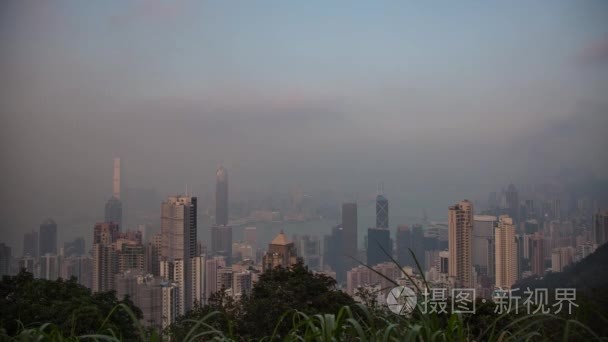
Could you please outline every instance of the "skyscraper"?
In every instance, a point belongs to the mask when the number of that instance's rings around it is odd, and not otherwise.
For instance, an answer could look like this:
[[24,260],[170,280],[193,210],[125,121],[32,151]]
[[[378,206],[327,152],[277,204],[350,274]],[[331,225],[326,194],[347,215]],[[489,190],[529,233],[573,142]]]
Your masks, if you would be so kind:
[[221,256],[225,257],[227,264],[231,266],[232,252],[232,227],[228,226],[216,226],[211,226],[211,251],[213,255],[217,256]]
[[488,239],[493,239],[494,235],[495,225],[497,220],[495,216],[485,215],[474,215],[473,243],[472,247],[473,253],[473,264],[476,268],[479,275],[486,275],[493,278],[494,274],[489,273],[490,266],[488,263],[488,256],[490,252],[494,254],[494,250],[490,251],[488,248]]
[[122,227],[122,203],[117,197],[112,197],[106,202],[105,207],[105,222],[113,222],[117,223],[119,227]]
[[38,257],[39,248],[38,243],[39,245],[39,241],[38,232],[34,231],[27,233],[24,234],[23,241],[23,256],[28,256],[36,258]]
[[535,232],[531,237],[529,243],[530,249],[531,269],[532,273],[538,276],[544,276],[545,270],[545,262],[544,239],[543,234],[539,232]]
[[367,242],[367,264],[371,266],[384,262],[390,261],[390,256],[392,256],[392,246],[390,240],[390,236],[388,210],[388,201],[382,193],[382,189],[381,187],[379,193],[376,198],[376,227],[370,228],[368,229]]
[[472,242],[473,220],[473,205],[469,200],[464,200],[453,206],[449,207],[449,219],[448,223],[449,235],[448,241],[449,247],[449,275],[455,287],[466,288],[471,288],[475,285],[473,284],[472,265]]
[[[191,262],[192,258],[196,256],[197,234],[197,198],[186,196],[171,196],[161,204],[161,231],[162,237],[161,258],[169,262],[181,262],[181,270],[183,270],[183,291],[178,291],[179,302],[185,305],[179,308],[181,312],[186,312],[191,308],[192,300],[192,283]],[[169,279],[177,282],[182,280],[174,279]]]
[[411,249],[424,271],[425,265],[424,259],[425,254],[424,245],[424,235],[422,225],[415,224],[411,228],[406,225],[398,225],[396,235],[397,260],[401,266],[409,266],[415,269],[417,268],[415,261],[410,252]]
[[512,218],[506,215],[502,215],[499,219],[498,225],[495,229],[495,286],[505,289],[509,288],[516,282],[518,277],[517,270],[518,270],[517,263],[518,263],[517,250],[515,238],[515,227]]
[[380,228],[389,229],[389,205],[388,201],[384,195],[381,193],[376,196],[376,228]]
[[358,247],[358,222],[357,203],[352,202],[342,204],[342,239],[341,248],[338,252],[345,262],[344,277],[346,270],[351,267],[347,267],[356,263],[351,259],[357,257]]
[[216,209],[215,213],[216,225],[220,226],[223,225],[228,225],[228,179],[227,170],[223,166],[219,166],[216,173]]
[[39,256],[42,256],[48,253],[56,255],[57,253],[57,225],[52,219],[48,218],[40,224],[39,237]]
[[372,266],[385,262],[390,261],[390,256],[392,256],[392,251],[390,239],[390,230],[385,228],[368,228],[367,245],[367,265]]
[[[346,279],[347,265],[353,263],[353,260],[346,255],[344,246],[346,243],[345,233],[343,228],[340,224],[333,227],[330,235],[326,235],[324,241],[324,252],[323,257],[325,266],[329,266],[335,273],[337,282],[342,284]],[[356,258],[356,255],[352,256]]]

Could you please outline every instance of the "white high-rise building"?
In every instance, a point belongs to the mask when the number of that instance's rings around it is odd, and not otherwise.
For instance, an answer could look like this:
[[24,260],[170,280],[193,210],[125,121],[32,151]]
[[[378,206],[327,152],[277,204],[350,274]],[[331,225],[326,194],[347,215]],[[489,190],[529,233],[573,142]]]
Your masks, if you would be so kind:
[[169,282],[161,284],[162,294],[162,330],[174,323],[179,314],[178,308],[179,294],[179,287],[174,283]]
[[448,235],[449,254],[449,276],[455,288],[474,288],[473,278],[472,249],[473,223],[473,205],[469,200],[464,200],[453,206],[449,207]]
[[498,227],[495,230],[495,286],[505,289],[510,288],[517,280],[517,248],[515,238],[515,227],[512,218],[506,215],[502,215],[499,219]]
[[192,258],[192,297],[194,301],[202,305],[205,303],[205,287],[206,283],[205,280],[206,274],[205,270],[207,258],[203,255]]
[[47,254],[41,256],[39,261],[40,265],[40,278],[48,280],[56,280],[59,276],[59,257],[54,254],[47,253]]
[[178,295],[184,298],[179,298],[180,308],[180,312],[187,312],[192,306],[193,302],[192,293],[192,258],[196,257],[197,237],[197,198],[188,196],[171,196],[161,204],[161,233],[162,237],[161,256],[162,260],[173,263],[174,272],[173,278],[165,277],[169,280],[172,280],[180,284],[181,290]]
[[243,271],[241,272],[237,272],[233,274],[233,283],[232,287],[234,296],[237,297],[244,295],[249,294],[252,288],[252,276],[251,272],[247,271]]

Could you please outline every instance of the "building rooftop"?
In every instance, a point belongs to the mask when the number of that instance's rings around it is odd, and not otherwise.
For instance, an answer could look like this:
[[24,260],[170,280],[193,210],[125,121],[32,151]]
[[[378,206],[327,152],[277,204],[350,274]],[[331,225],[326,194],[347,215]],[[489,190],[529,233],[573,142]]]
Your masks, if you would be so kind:
[[274,245],[286,245],[290,243],[292,243],[291,242],[284,233],[284,232],[282,229],[279,234],[272,240],[271,244]]

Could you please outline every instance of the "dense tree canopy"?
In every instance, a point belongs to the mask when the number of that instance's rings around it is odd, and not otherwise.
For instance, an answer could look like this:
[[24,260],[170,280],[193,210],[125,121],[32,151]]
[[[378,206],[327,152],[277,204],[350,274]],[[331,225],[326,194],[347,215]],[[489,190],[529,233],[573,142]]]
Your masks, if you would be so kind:
[[354,304],[354,300],[344,292],[337,290],[335,280],[327,276],[313,273],[302,264],[299,263],[289,268],[283,268],[279,267],[265,272],[254,285],[250,294],[237,302],[220,291],[211,298],[208,305],[204,307],[198,306],[192,311],[179,319],[171,328],[171,336],[176,338],[183,337],[193,325],[193,320],[198,320],[213,312],[219,313],[205,322],[219,330],[230,331],[244,339],[256,339],[272,335],[277,324],[285,314],[285,318],[278,326],[277,334],[283,336],[293,327],[291,316],[296,310],[311,315],[322,313],[337,313],[342,306]]
[[117,305],[125,304],[139,320],[142,316],[141,312],[127,297],[123,300],[118,300],[113,292],[98,293],[92,294],[89,289],[77,283],[75,279],[50,281],[41,279],[34,279],[32,274],[23,271],[15,276],[4,276],[0,284],[0,325],[8,335],[13,335],[18,332],[20,323],[26,327],[40,325],[46,323],[51,323],[57,326],[65,336],[77,336],[96,333],[109,329],[118,336],[129,339],[135,336],[137,330],[129,313]]

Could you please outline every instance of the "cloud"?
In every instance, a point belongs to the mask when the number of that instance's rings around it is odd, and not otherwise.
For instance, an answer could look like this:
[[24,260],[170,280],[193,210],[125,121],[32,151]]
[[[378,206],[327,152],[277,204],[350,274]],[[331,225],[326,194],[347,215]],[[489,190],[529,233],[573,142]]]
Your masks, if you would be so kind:
[[132,2],[130,6],[126,8],[125,12],[112,17],[111,21],[113,25],[126,25],[134,22],[143,21],[147,21],[159,23],[175,23],[181,14],[185,13],[186,9],[178,3],[158,0],[137,0]]
[[583,49],[579,55],[579,59],[581,63],[587,65],[608,64],[608,36],[604,36],[601,40],[598,40],[587,46]]

